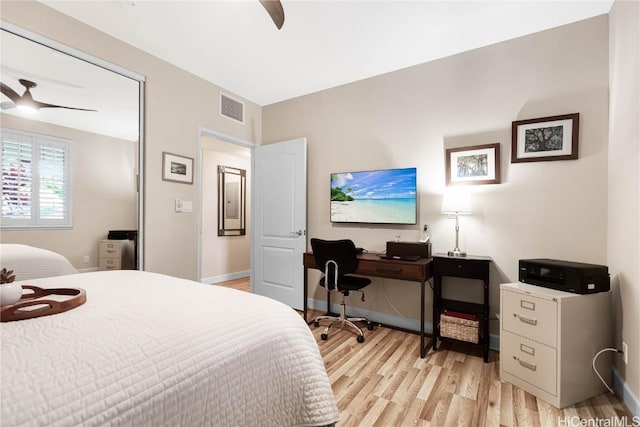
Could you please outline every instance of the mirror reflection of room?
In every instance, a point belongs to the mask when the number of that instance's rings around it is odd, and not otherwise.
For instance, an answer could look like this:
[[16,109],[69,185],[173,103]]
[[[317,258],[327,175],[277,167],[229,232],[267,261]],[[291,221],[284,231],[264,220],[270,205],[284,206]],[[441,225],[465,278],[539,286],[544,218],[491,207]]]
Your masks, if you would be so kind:
[[[46,249],[64,255],[78,271],[100,270],[100,241],[109,238],[110,231],[120,232],[118,239],[129,240],[127,248],[137,241],[138,215],[138,190],[137,186],[139,131],[139,82],[30,39],[3,28],[0,32],[2,97],[1,108],[3,195],[11,184],[18,194],[12,199],[3,196],[1,242]],[[126,262],[119,265],[123,268],[136,268],[135,252],[128,250]],[[21,104],[27,98],[33,101],[31,112],[25,112]],[[45,182],[30,173],[37,170],[39,174],[49,171]],[[11,180],[8,174],[13,170],[15,176]]]
[[219,227],[218,236],[237,235],[245,235],[246,187],[246,170],[227,166],[218,165],[219,195],[219,210],[218,215]]

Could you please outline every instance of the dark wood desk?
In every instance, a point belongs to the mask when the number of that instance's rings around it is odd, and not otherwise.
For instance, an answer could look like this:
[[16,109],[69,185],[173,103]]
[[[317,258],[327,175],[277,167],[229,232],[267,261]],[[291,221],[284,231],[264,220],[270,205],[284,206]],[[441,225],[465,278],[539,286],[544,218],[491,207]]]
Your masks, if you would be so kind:
[[[390,260],[382,259],[377,255],[371,254],[360,254],[359,259],[358,266],[355,274],[364,276],[377,277],[416,282],[421,283],[420,332],[420,357],[424,358],[428,348],[425,344],[425,333],[424,329],[425,317],[425,287],[426,283],[432,276],[432,260],[431,258],[414,261]],[[308,280],[308,268],[318,269],[312,252],[306,252],[303,257],[304,271],[304,319],[309,325],[312,321],[307,320]],[[330,295],[328,291],[327,302],[328,312],[330,305]]]

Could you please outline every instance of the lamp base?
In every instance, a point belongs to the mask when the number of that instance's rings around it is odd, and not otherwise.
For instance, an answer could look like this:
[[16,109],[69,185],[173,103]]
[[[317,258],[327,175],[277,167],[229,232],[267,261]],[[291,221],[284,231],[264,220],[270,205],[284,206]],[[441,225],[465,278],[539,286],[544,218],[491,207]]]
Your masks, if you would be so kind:
[[448,251],[448,256],[453,257],[465,257],[467,256],[466,252],[461,251],[461,250],[457,248],[452,251]]

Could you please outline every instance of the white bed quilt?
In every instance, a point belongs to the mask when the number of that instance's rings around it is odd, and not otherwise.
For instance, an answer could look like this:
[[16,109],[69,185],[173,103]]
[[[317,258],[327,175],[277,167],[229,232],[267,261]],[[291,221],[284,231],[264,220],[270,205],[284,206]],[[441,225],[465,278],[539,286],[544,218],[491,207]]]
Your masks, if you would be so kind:
[[79,273],[71,263],[62,255],[52,251],[27,245],[19,244],[0,244],[0,267],[4,267],[9,270],[13,270],[17,281]]
[[299,314],[279,302],[252,294],[152,273],[133,271],[108,271],[32,280],[27,283],[43,287],[80,287],[86,289],[87,303],[77,308],[57,315],[1,324],[1,402],[0,423],[4,426],[74,426],[78,425],[181,426],[317,426],[338,422],[338,411],[328,378],[314,338]]

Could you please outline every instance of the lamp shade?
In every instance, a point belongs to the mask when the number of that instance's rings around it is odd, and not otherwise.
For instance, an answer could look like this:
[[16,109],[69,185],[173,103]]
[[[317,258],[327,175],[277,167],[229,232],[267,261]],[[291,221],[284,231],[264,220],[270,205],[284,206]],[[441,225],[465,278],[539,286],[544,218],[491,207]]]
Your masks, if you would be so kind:
[[471,206],[470,193],[459,191],[461,192],[453,192],[445,193],[443,197],[442,209],[442,213],[449,214],[472,214]]

